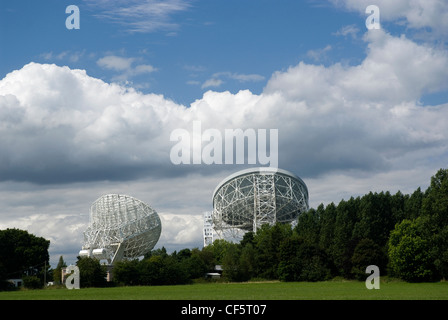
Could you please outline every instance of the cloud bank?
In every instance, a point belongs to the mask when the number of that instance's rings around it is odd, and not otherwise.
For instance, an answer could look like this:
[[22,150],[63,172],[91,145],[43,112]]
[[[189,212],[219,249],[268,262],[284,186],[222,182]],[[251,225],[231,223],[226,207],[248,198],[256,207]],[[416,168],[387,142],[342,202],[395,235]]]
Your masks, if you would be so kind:
[[[313,177],[339,170],[354,169],[366,172],[414,166],[416,161],[425,162],[429,156],[443,155],[446,150],[447,134],[444,123],[448,115],[446,106],[422,106],[419,100],[423,95],[448,89],[448,57],[446,52],[415,43],[405,37],[394,37],[382,31],[366,33],[365,39],[368,43],[368,55],[361,64],[354,66],[332,65],[328,67],[303,63],[273,74],[262,94],[256,95],[247,90],[236,93],[209,91],[189,106],[179,105],[157,94],[145,94],[88,76],[85,71],[51,65],[31,63],[7,75],[0,83],[0,147],[3,151],[0,164],[0,180],[26,181],[40,184],[108,180],[132,180],[138,177],[169,175],[170,170],[179,171],[169,161],[170,148],[174,145],[169,141],[170,133],[177,128],[192,130],[192,121],[202,121],[202,128],[231,129],[261,128],[279,129],[280,166],[290,167],[305,177]],[[132,63],[130,61],[101,60],[118,68],[117,63]],[[185,167],[184,171],[189,172],[195,168]]]

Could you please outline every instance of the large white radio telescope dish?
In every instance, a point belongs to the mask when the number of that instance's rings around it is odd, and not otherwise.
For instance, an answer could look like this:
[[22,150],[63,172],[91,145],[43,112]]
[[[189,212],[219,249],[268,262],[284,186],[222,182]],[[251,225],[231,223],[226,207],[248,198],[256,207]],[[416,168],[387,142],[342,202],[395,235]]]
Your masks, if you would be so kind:
[[255,232],[264,224],[272,225],[276,223],[296,223],[299,215],[308,210],[308,188],[301,178],[286,170],[262,167],[243,170],[237,172],[224,179],[217,187],[213,194],[213,211],[208,218],[208,224],[212,224],[213,228],[220,238],[232,240],[240,240],[247,231]]

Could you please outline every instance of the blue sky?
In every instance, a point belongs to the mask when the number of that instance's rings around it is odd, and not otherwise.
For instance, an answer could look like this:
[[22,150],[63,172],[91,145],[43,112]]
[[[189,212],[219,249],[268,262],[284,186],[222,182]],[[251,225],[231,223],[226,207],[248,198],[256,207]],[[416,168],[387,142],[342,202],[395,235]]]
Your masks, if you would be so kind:
[[[174,165],[170,159],[170,134],[178,128],[192,132],[192,123],[199,120],[203,129],[278,129],[278,167],[294,172],[308,185],[311,208],[374,191],[412,192],[419,187],[425,189],[438,169],[448,167],[448,49],[448,2],[435,0],[310,0],[306,1],[288,0],[2,0],[0,11],[0,193],[0,228],[17,227],[51,240],[50,253],[55,264],[62,253],[70,263],[75,261],[88,220],[89,205],[105,193],[129,194],[149,204],[160,214],[163,226],[159,245],[171,250],[202,246],[202,215],[212,209],[211,194],[221,179],[249,165]],[[381,11],[381,30],[367,30],[365,8],[375,3]],[[65,26],[69,4],[80,8],[80,30],[68,30]]]
[[[255,93],[261,93],[267,81],[275,71],[283,70],[301,61],[327,65],[338,62],[351,65],[359,63],[365,57],[366,43],[361,39],[365,29],[366,14],[351,11],[324,1],[305,1],[283,0],[280,5],[272,0],[165,1],[180,8],[159,12],[150,17],[124,18],[112,9],[135,5],[139,1],[103,1],[97,0],[75,1],[46,0],[37,2],[30,0],[4,0],[0,13],[0,40],[3,44],[0,49],[0,77],[30,62],[50,63],[84,69],[92,76],[108,82],[117,82],[131,86],[143,92],[160,94],[181,104],[188,106],[210,89],[235,93],[241,90],[248,89]],[[123,75],[124,71],[98,66],[98,60],[109,55],[130,60],[133,68],[139,65],[151,65],[154,71]],[[81,29],[77,30],[66,30],[65,21],[69,15],[64,12],[70,4],[80,8]],[[391,33],[412,32],[402,26],[385,20],[381,25]],[[422,101],[429,104],[438,103],[447,98],[446,92],[433,95],[425,95]],[[132,24],[134,20],[150,26],[138,31]],[[158,3],[163,1],[148,1]]]
[[[2,2],[3,9],[0,13],[0,34],[2,45],[0,53],[1,60],[0,75],[4,76],[30,62],[51,63],[87,70],[89,75],[109,82],[114,81],[131,83],[141,91],[158,93],[187,106],[209,89],[236,92],[242,89],[248,89],[255,93],[260,93],[273,72],[284,69],[301,61],[328,64],[338,61],[349,64],[358,63],[365,54],[365,44],[360,38],[365,29],[365,16],[335,7],[325,2],[284,0],[279,4],[270,0],[228,1],[184,1],[185,6],[168,12],[168,16],[163,15],[139,18],[144,23],[156,20],[157,24],[147,30],[133,30],[131,19],[113,20],[120,15],[111,13],[104,18],[104,14],[120,1],[106,1],[102,4],[91,1],[72,1],[48,0],[42,1],[8,0]],[[120,77],[120,71],[99,66],[98,60],[108,55],[132,60],[132,66],[151,65],[155,71]],[[73,4],[80,8],[81,30],[69,30],[65,28],[66,7]],[[340,34],[345,26],[351,26],[356,33],[345,35]]]

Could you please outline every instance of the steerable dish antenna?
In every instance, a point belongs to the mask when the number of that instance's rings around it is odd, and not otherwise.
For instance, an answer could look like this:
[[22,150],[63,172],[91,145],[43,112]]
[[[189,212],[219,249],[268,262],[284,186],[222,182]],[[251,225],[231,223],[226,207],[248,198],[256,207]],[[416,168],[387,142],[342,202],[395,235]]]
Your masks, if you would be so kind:
[[84,233],[84,242],[79,255],[84,256],[94,257],[100,260],[106,259],[110,265],[123,259],[134,259],[142,256],[151,251],[154,247],[159,239],[161,232],[161,222],[157,212],[148,205],[137,199],[127,195],[109,194],[101,197],[94,202],[90,209],[90,222]]

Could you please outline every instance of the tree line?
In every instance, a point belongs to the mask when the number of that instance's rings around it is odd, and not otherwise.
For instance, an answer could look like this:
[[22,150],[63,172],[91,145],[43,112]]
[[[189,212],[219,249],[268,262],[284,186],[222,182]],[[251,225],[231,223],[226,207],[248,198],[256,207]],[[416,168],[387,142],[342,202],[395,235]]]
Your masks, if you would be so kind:
[[419,188],[409,195],[403,195],[400,191],[393,195],[388,192],[370,193],[361,197],[343,200],[337,205],[331,204],[325,207],[321,205],[316,209],[312,209],[300,217],[296,229],[297,236],[325,253],[330,259],[334,265],[336,274],[348,278],[364,278],[366,265],[377,265],[382,273],[411,282],[428,281],[435,281],[448,278],[448,170],[440,169],[431,179],[430,185],[424,193]]

